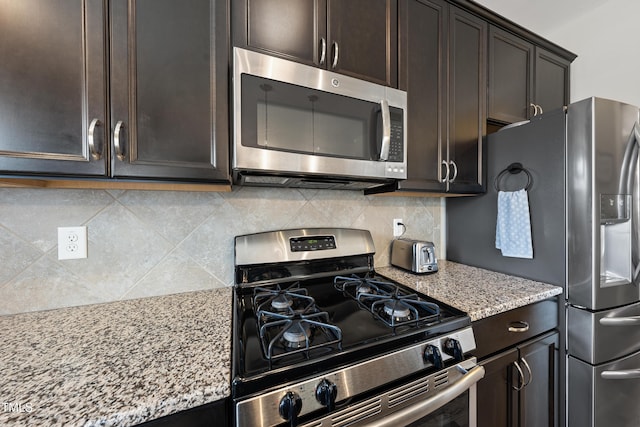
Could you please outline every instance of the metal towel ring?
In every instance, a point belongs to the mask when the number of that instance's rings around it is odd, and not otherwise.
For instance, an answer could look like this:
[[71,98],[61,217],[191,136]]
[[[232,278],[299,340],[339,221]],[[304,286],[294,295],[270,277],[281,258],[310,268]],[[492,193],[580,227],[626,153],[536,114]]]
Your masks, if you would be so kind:
[[517,174],[522,172],[526,173],[527,177],[527,184],[524,189],[527,191],[530,190],[533,183],[533,179],[531,173],[520,163],[512,163],[506,168],[500,172],[494,181],[494,187],[496,191],[500,191],[499,188],[499,181],[506,173]]

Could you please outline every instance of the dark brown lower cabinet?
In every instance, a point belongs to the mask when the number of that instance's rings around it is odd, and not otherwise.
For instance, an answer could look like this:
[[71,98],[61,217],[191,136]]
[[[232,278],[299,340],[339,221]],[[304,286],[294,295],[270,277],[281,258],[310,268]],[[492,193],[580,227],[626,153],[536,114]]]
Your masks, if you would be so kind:
[[505,350],[480,362],[485,369],[485,377],[477,384],[477,407],[478,427],[558,427],[558,399],[559,334],[554,331]]

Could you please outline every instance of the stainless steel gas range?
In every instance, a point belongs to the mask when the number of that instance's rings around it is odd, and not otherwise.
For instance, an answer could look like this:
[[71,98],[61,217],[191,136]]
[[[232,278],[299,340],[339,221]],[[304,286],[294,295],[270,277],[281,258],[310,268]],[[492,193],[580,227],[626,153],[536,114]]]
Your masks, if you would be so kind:
[[376,274],[373,265],[374,246],[370,233],[365,230],[337,228],[308,228],[268,232],[239,236],[235,240],[235,271],[233,369],[232,394],[235,426],[357,426],[368,425],[475,426],[475,383],[484,376],[484,370],[469,353],[476,348],[470,318],[464,313]]

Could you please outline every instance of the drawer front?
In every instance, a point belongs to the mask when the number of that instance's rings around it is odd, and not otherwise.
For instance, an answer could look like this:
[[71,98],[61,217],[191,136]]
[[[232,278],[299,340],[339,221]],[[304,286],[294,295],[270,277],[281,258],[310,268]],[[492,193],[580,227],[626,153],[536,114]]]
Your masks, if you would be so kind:
[[568,362],[568,372],[569,426],[640,426],[640,406],[637,399],[640,394],[640,379],[637,374],[640,369],[640,351],[606,364],[593,366],[569,355]]
[[480,359],[494,353],[517,344],[547,331],[558,327],[558,306],[557,299],[553,298],[515,309],[477,321],[472,324],[476,342],[476,348],[474,355]]
[[570,355],[594,365],[607,362],[635,352],[640,351],[640,302],[634,304],[604,311],[592,312],[571,306],[568,309],[568,347]]

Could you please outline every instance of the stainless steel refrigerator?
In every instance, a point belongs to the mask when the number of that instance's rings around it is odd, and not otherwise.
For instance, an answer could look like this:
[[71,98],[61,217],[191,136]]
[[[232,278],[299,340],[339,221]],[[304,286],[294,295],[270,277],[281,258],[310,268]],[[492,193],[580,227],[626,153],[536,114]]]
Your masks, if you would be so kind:
[[[637,163],[640,144],[639,108],[635,106],[600,98],[589,98],[569,105],[566,109],[553,111],[534,118],[528,123],[503,129],[487,137],[487,193],[480,196],[447,200],[447,259],[565,287],[565,305],[560,309],[563,338],[560,351],[565,350],[566,387],[566,419],[569,427],[640,427],[640,230],[640,168]],[[533,259],[506,257],[495,246],[498,191],[514,191],[527,187]]]

